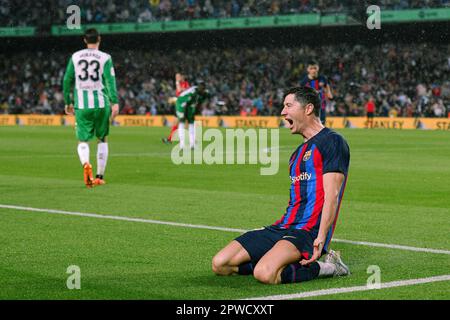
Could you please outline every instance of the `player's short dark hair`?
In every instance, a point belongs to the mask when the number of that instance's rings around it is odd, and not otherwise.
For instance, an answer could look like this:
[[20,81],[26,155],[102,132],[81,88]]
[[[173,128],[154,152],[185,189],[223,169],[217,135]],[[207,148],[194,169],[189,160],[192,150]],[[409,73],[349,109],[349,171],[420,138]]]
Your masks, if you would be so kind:
[[88,44],[94,44],[99,42],[99,36],[100,36],[98,32],[95,28],[89,28],[91,29],[87,29],[84,34],[84,38]]
[[302,107],[306,106],[308,104],[312,104],[314,107],[314,114],[319,117],[320,113],[321,101],[319,94],[315,89],[308,87],[302,86],[298,87],[294,87],[289,89],[284,92],[283,102],[287,96],[293,93],[296,101],[300,103]]
[[315,65],[319,66],[319,63],[315,60],[310,60],[309,62],[308,60],[307,66],[311,66]]

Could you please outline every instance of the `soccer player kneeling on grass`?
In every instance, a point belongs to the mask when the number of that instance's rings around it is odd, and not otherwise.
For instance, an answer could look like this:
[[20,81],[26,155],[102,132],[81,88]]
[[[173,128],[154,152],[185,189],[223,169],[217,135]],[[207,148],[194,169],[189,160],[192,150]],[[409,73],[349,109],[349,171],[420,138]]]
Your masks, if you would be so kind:
[[[291,134],[301,134],[305,141],[297,148],[290,158],[289,169],[291,183],[289,204],[284,215],[272,225],[261,229],[248,232],[238,237],[218,253],[212,260],[212,270],[219,275],[252,275],[262,283],[273,284],[303,282],[322,276],[344,276],[350,273],[348,268],[342,261],[339,254],[329,249],[346,183],[350,157],[349,147],[343,137],[330,129],[324,127],[319,118],[321,103],[319,95],[314,89],[306,87],[291,88],[285,93],[283,110],[281,114]],[[323,261],[319,261],[320,256],[327,254]]]
[[[96,29],[88,29],[85,33],[84,40],[88,48],[75,52],[70,59],[65,73],[63,86],[66,114],[75,114],[76,122],[76,131],[79,142],[78,147],[78,154],[84,170],[84,180],[87,187],[105,184],[104,176],[108,155],[107,137],[111,120],[118,114],[119,110],[114,69],[110,55],[99,50],[100,37]],[[89,153],[89,142],[95,135],[98,139],[97,156],[97,171],[96,180],[93,179]],[[71,95],[73,89],[73,100]]]

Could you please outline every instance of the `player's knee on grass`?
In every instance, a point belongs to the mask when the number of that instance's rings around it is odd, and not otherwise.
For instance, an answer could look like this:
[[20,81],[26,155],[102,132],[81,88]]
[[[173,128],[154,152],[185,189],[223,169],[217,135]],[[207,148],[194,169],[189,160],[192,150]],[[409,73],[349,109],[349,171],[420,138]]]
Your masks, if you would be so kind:
[[212,262],[212,270],[215,274],[225,276],[236,274],[245,275],[252,274],[253,268],[250,262],[240,262],[240,253],[234,255],[230,258],[226,253],[220,252],[213,257]]
[[271,266],[265,263],[260,263],[255,266],[254,273],[253,272],[255,279],[256,279],[260,282],[266,284],[277,284],[278,282],[277,283],[278,270],[275,269]]
[[224,256],[219,253],[220,254],[215,255],[212,260],[212,270],[215,274],[220,275],[228,275],[226,267],[229,261]]

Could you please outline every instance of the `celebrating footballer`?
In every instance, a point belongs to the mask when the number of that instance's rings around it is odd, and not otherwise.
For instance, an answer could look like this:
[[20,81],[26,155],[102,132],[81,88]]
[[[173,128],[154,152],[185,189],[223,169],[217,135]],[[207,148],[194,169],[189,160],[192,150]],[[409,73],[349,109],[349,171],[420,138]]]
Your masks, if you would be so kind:
[[[272,225],[245,233],[234,240],[212,258],[212,271],[218,275],[227,276],[236,274],[243,275],[253,275],[258,281],[268,284],[294,283],[312,280],[324,276],[344,276],[350,274],[349,268],[343,263],[339,253],[330,249],[330,244],[336,224],[349,170],[350,153],[348,145],[343,137],[329,128],[324,127],[320,120],[321,99],[319,93],[314,89],[306,86],[288,89],[284,96],[284,105],[281,115],[291,133],[301,135],[304,140],[292,155],[289,162],[290,185],[290,199],[284,215]],[[326,257],[320,262],[322,256]]]

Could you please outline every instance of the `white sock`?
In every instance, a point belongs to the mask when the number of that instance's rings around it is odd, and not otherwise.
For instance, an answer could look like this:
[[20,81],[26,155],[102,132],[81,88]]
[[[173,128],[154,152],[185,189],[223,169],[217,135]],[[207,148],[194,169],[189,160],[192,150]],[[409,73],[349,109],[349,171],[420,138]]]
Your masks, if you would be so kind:
[[326,277],[333,276],[336,269],[336,267],[335,265],[331,263],[327,263],[318,261],[318,262],[320,269],[319,273],[319,277]]
[[102,176],[104,175],[108,157],[108,143],[104,142],[106,143],[98,143],[97,148],[97,174]]
[[189,133],[190,145],[191,149],[193,147],[195,147],[195,125],[193,124],[189,124]]
[[180,144],[180,149],[182,149],[184,148],[185,138],[185,134],[184,130],[185,124],[181,122],[180,122],[178,126],[178,132]]
[[78,148],[77,149],[81,164],[83,165],[87,163],[89,163],[89,144],[85,142],[83,142],[78,144]]

